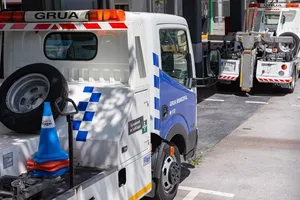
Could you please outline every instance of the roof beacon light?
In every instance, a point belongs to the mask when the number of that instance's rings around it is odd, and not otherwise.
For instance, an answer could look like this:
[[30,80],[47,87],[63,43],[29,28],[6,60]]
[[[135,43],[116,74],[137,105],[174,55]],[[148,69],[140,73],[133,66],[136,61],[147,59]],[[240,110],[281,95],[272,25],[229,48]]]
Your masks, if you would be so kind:
[[249,8],[275,8],[273,7],[280,8],[299,8],[299,3],[263,3],[265,4],[257,3],[253,3],[253,2],[248,5]]
[[297,3],[287,3],[286,6],[286,8],[299,8],[299,4]]
[[109,21],[109,20],[124,21],[125,19],[125,12],[122,10],[90,10],[89,15],[89,21]]
[[25,11],[27,12],[21,11],[4,11],[0,12],[0,22],[4,23],[19,22],[57,22],[87,22],[94,21],[92,22],[99,21],[125,21],[125,13],[123,10],[115,9],[116,10],[111,9],[105,10],[99,9],[97,10],[80,10],[58,11]]

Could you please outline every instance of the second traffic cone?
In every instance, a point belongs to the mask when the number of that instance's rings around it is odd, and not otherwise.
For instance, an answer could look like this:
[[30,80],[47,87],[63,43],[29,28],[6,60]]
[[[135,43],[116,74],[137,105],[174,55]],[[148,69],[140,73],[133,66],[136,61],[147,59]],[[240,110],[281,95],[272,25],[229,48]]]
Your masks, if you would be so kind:
[[54,119],[52,114],[51,107],[49,102],[44,102],[44,107],[42,121],[40,133],[40,138],[38,152],[36,152],[33,156],[33,158],[34,162],[39,163],[48,162],[52,161],[65,160],[69,159],[69,157],[67,153],[61,148],[56,129]]

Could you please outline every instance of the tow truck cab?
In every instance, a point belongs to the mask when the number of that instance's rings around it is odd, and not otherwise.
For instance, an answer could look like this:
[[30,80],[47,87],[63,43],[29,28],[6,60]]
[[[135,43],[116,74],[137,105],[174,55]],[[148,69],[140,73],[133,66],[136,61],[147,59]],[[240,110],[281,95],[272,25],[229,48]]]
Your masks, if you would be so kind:
[[[180,174],[180,153],[186,160],[196,153],[198,136],[197,129],[197,94],[195,82],[195,70],[193,50],[188,26],[184,17],[162,14],[125,12],[121,10],[78,10],[76,11],[32,11],[0,12],[0,29],[4,37],[2,50],[3,73],[4,77],[0,81],[0,139],[2,144],[0,148],[0,157],[7,157],[10,162],[5,166],[0,165],[1,176],[10,175],[16,176],[26,172],[26,161],[38,150],[39,134],[42,118],[43,102],[50,101],[60,142],[64,150],[68,151],[68,127],[66,119],[60,115],[53,102],[60,99],[58,106],[66,112],[74,108],[64,100],[70,98],[75,102],[80,112],[74,116],[73,126],[74,154],[74,165],[81,168],[82,173],[78,173],[77,188],[63,188],[61,194],[51,190],[49,198],[68,199],[79,197],[83,199],[136,199],[148,194],[163,199],[172,199],[176,195]],[[92,168],[100,169],[92,179],[88,171]],[[173,46],[170,52],[164,45]]]

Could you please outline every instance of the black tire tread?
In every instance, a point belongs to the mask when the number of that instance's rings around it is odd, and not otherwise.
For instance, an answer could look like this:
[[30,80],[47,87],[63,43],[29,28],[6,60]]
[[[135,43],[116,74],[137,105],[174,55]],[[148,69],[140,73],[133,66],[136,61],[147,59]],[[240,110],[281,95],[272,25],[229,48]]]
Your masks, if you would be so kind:
[[[156,194],[154,199],[157,200],[173,200],[175,197],[176,196],[179,184],[177,184],[173,190],[173,193],[168,193],[170,194],[165,193],[162,187],[162,183],[160,178],[158,181],[157,179],[157,187]],[[181,163],[180,152],[178,148],[175,144],[171,144],[169,145],[174,146],[175,154],[176,158],[178,161],[180,165],[181,165]],[[161,157],[161,155],[157,156],[160,157]],[[166,158],[165,156],[164,159]]]

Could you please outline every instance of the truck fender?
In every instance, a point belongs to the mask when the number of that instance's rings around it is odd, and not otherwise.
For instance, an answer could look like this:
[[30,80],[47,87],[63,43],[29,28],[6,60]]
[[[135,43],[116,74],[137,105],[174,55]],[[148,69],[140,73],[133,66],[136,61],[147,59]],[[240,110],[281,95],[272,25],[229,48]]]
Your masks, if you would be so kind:
[[[182,154],[184,154],[188,152],[187,146],[188,140],[188,134],[186,128],[181,124],[176,124],[172,126],[165,138],[167,141],[171,141],[176,135],[181,135],[184,140],[184,144],[179,144],[177,144],[177,145],[180,150]],[[182,145],[184,146],[182,147],[181,145]]]

